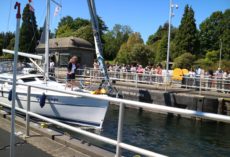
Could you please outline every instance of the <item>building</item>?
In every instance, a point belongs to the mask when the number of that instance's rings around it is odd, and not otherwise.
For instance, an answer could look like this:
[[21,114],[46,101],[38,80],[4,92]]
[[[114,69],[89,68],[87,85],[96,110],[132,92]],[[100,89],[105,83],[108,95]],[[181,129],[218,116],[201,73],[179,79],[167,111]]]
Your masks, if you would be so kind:
[[[75,55],[78,56],[80,65],[83,67],[92,67],[93,65],[94,60],[95,52],[94,46],[89,42],[83,39],[74,37],[62,37],[64,38],[59,38],[49,39],[49,49],[50,59],[51,59],[55,62],[55,66],[62,67],[66,66],[67,65],[70,58]],[[45,51],[45,44],[41,43],[43,44],[39,44],[36,49],[38,55],[44,55]]]

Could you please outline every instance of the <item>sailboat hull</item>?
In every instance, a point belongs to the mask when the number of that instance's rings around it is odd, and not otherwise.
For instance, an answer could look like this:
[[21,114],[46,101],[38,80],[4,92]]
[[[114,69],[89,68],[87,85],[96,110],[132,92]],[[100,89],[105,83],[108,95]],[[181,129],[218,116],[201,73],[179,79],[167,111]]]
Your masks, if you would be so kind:
[[[90,98],[79,96],[74,96],[66,94],[62,94],[55,92],[47,91],[39,89],[40,90],[31,88],[30,103],[30,111],[38,114],[57,119],[61,121],[68,122],[68,123],[84,125],[89,126],[101,127],[103,123],[107,111],[108,105],[108,101]],[[17,96],[15,104],[17,108],[18,107],[23,109],[27,109],[27,91],[25,87],[21,88],[18,85],[17,90]],[[11,101],[8,100],[9,94],[9,88],[6,89],[2,88],[4,90],[0,96],[0,102],[11,104]],[[44,92],[46,96],[45,101],[43,108],[40,105],[41,97]],[[108,97],[105,95],[100,95],[103,97]]]

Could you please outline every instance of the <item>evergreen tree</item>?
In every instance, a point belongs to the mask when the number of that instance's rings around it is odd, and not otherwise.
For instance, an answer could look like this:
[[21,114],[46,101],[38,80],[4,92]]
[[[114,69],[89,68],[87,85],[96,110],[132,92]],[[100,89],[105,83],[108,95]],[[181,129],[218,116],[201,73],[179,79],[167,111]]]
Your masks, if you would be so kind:
[[4,48],[8,48],[8,46],[9,46],[11,41],[14,37],[14,33],[10,32],[5,33],[3,32],[1,33],[0,34],[0,55],[2,55],[2,49]]
[[223,32],[221,36],[221,40],[223,48],[222,50],[223,58],[227,60],[229,63],[230,61],[229,62],[230,58],[230,9],[228,9],[224,12],[223,17],[222,25],[221,25],[223,29]]
[[222,27],[225,27],[222,24],[223,15],[221,11],[217,11],[217,12],[212,13],[212,15],[200,24],[200,41],[201,49],[204,56],[207,51],[217,50],[219,49],[220,37],[222,33]]
[[158,48],[156,52],[157,52],[156,55],[156,62],[161,62],[166,60],[167,52],[167,44],[168,40],[167,35],[166,33],[161,40],[160,40]]
[[193,9],[187,5],[186,4],[184,11],[184,12],[179,29],[176,35],[175,40],[176,49],[173,53],[173,58],[177,57],[186,52],[188,52],[192,54],[197,54],[199,49],[199,45],[197,32]]
[[22,20],[22,25],[20,31],[20,40],[19,47],[20,51],[31,53],[34,53],[37,45],[38,38],[38,34],[36,18],[34,13],[35,12],[30,9],[30,5],[28,4],[27,4],[23,11]]
[[159,40],[161,40],[166,33],[167,35],[168,29],[168,23],[166,23],[162,26],[159,26],[159,27],[156,33],[152,35],[150,35],[146,43],[148,44],[146,45],[151,45],[158,41]]

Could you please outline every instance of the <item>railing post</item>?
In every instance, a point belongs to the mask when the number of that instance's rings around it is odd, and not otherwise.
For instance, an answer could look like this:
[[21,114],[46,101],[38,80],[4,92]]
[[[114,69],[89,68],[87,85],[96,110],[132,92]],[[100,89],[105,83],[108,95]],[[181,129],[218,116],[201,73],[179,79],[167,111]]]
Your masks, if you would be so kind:
[[31,90],[31,86],[28,86],[27,91],[27,108],[26,112],[27,110],[26,115],[26,136],[29,136],[30,134],[30,115],[28,113],[30,110],[30,98]]
[[117,140],[116,153],[115,157],[120,157],[122,153],[121,154],[121,149],[119,145],[120,143],[121,141],[122,143],[122,137],[123,133],[122,135],[123,130],[123,126],[124,112],[124,104],[122,103],[120,103],[119,114],[118,130],[117,133]]

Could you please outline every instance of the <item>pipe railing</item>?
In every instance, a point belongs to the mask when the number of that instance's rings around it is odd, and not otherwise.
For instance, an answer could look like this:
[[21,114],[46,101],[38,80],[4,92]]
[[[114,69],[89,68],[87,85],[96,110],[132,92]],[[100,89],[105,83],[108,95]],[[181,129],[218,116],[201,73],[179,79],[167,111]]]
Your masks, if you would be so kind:
[[[174,86],[178,87],[179,86],[187,88],[197,89],[201,91],[202,90],[220,91],[223,92],[230,92],[230,78],[225,78],[221,79],[204,77],[205,78],[197,77],[190,77],[186,75],[182,77],[181,76],[182,80],[173,80],[172,76],[161,75],[150,73],[139,73],[133,72],[113,71],[108,71],[109,76],[111,80],[115,80],[117,81],[135,83],[138,87],[138,83],[147,84],[167,86],[169,85],[173,87]],[[103,79],[103,77],[99,70],[94,69],[90,68],[86,68],[84,69],[78,69],[76,74],[77,78],[89,79],[90,81],[95,80],[99,80]],[[57,70],[58,72],[56,73],[61,73],[62,70]]]
[[[121,148],[126,149],[139,154],[149,156],[160,156],[158,157],[165,156],[160,154],[147,150],[130,145],[122,142],[122,131],[124,116],[124,109],[125,105],[129,105],[135,107],[147,108],[148,109],[158,111],[169,113],[179,114],[183,115],[196,117],[223,122],[230,123],[230,117],[228,116],[215,114],[190,110],[171,107],[158,105],[153,103],[154,104],[132,101],[133,100],[128,100],[110,97],[102,97],[99,95],[93,95],[91,94],[72,91],[68,91],[55,89],[46,87],[42,87],[35,85],[30,85],[23,83],[18,83],[16,84],[21,85],[28,86],[27,95],[28,104],[27,110],[16,108],[17,110],[22,112],[26,114],[27,134],[28,136],[29,134],[29,122],[30,116],[32,116],[46,121],[59,126],[92,138],[98,140],[102,141],[109,144],[116,146],[116,157],[120,157],[121,155]],[[103,136],[97,135],[81,129],[62,123],[57,121],[37,114],[30,111],[30,101],[31,87],[47,90],[69,94],[74,96],[75,95],[92,98],[103,100],[105,100],[118,104],[120,107],[118,127],[117,141]],[[8,107],[12,107],[9,105],[5,104],[1,104]],[[0,78],[0,81],[10,82],[11,81],[1,80]]]

